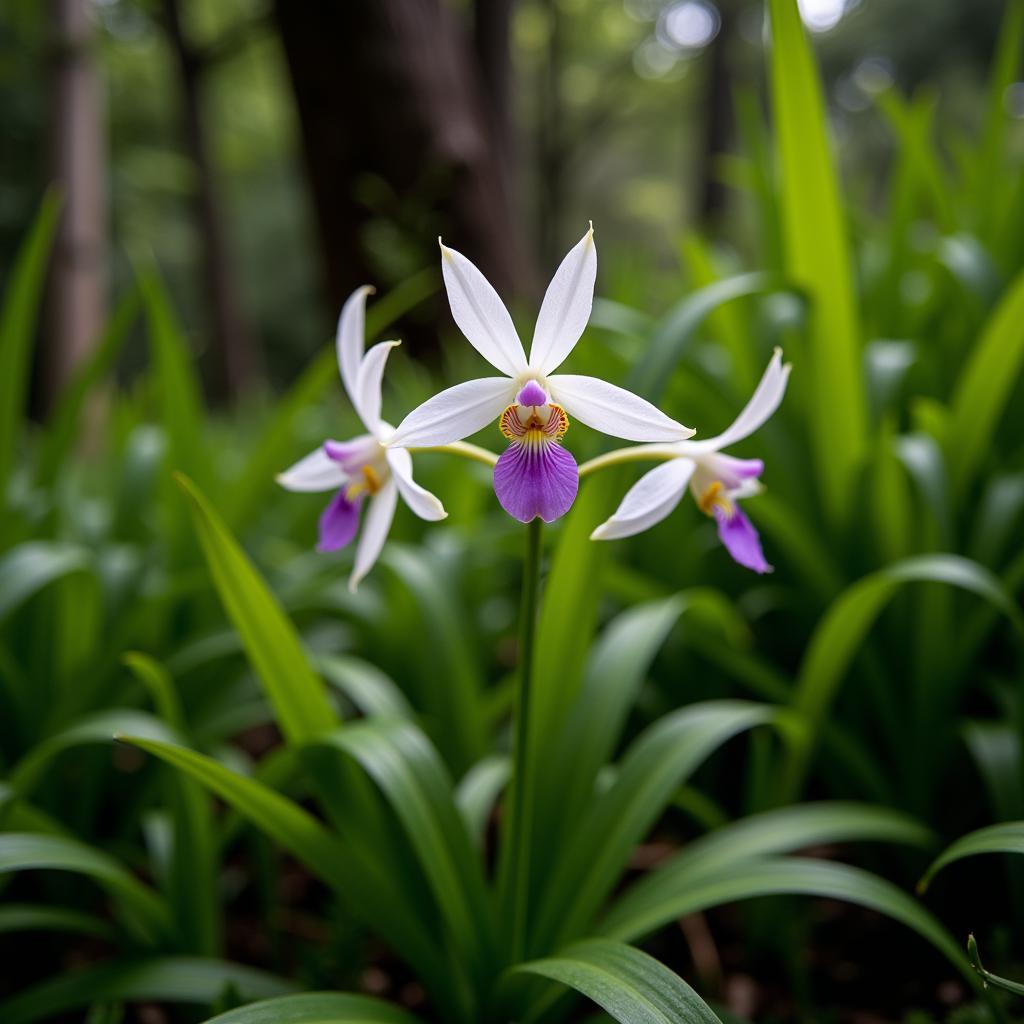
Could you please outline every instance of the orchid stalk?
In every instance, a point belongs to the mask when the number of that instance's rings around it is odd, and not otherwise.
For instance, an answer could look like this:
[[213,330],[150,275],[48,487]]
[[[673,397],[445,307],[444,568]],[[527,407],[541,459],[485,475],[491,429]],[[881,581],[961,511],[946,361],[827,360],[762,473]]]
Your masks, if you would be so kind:
[[435,447],[463,439],[494,422],[510,443],[494,467],[494,489],[503,508],[516,519],[527,523],[538,517],[550,523],[570,509],[578,489],[577,463],[562,443],[573,418],[606,434],[632,441],[677,442],[695,433],[641,398],[620,387],[594,377],[555,373],[578,343],[591,314],[597,259],[592,227],[563,260],[549,284],[536,323],[529,360],[504,303],[477,267],[461,254],[441,243],[442,270],[453,318],[473,347],[504,376],[465,381],[438,393],[408,414],[390,438],[389,448]]
[[775,413],[784,396],[791,367],[782,363],[782,352],[777,348],[754,394],[736,419],[723,433],[708,439],[626,449],[604,455],[580,467],[581,476],[608,465],[641,459],[665,460],[665,464],[646,473],[626,494],[615,513],[591,533],[594,540],[613,540],[641,533],[662,521],[675,509],[688,487],[700,511],[716,520],[720,540],[735,562],[760,574],[773,570],[763,553],[758,532],[738,504],[743,499],[759,493],[764,464],[761,459],[740,459],[722,453],[724,449],[752,435]]
[[[287,490],[299,492],[337,491],[320,517],[318,551],[335,551],[349,545],[358,531],[364,502],[367,510],[349,583],[353,592],[378,559],[392,524],[399,496],[418,517],[433,522],[447,517],[440,499],[413,481],[411,453],[403,448],[387,445],[394,431],[382,417],[382,378],[389,353],[400,341],[382,341],[365,353],[365,302],[372,289],[364,285],[348,298],[340,315],[335,342],[341,380],[354,409],[368,432],[344,442],[329,439],[277,477],[278,483]],[[469,457],[481,457],[466,446]]]

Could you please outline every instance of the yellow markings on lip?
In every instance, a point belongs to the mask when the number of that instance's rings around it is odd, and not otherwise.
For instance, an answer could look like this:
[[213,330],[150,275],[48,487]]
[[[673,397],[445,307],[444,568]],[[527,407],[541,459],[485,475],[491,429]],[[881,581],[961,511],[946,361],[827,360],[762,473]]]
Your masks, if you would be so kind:
[[362,466],[362,479],[355,479],[346,490],[346,497],[350,502],[365,493],[371,496],[375,495],[381,488],[383,483],[379,473],[369,464]]
[[545,408],[548,414],[546,421],[536,408],[531,407],[529,417],[524,423],[519,413],[521,407],[516,404],[508,406],[503,412],[499,421],[499,427],[504,437],[511,440],[538,442],[544,440],[559,441],[569,429],[569,419],[564,409],[558,405],[550,403]]
[[705,489],[698,502],[698,507],[706,516],[712,516],[716,507],[722,510],[726,516],[731,518],[734,508],[725,491],[725,487],[721,481],[714,481]]

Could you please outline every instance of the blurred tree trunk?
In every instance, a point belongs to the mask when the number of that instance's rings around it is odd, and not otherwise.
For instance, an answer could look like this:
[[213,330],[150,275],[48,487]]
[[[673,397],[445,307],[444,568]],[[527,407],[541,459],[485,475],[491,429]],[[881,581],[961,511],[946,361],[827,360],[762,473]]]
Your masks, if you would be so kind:
[[241,306],[219,199],[203,116],[202,81],[207,65],[205,58],[189,43],[182,21],[178,0],[162,0],[167,31],[177,63],[180,81],[186,145],[195,169],[195,196],[197,221],[202,240],[205,265],[205,282],[212,342],[210,357],[210,389],[215,398],[232,399],[244,392],[258,374],[257,354]]
[[564,217],[566,172],[568,157],[567,135],[561,87],[564,59],[564,19],[557,0],[544,0],[548,25],[547,45],[540,86],[540,108],[536,116],[537,132],[536,149],[539,178],[537,185],[537,221],[536,230],[541,261],[546,273],[554,269],[564,248],[561,229]]
[[514,122],[511,96],[513,74],[511,40],[511,22],[516,0],[474,0],[473,39],[476,60],[489,109],[493,135],[504,166],[509,170],[516,153]]
[[514,215],[501,152],[495,142],[485,94],[466,35],[446,0],[349,0],[345,2],[277,0],[275,9],[296,98],[307,165],[322,238],[331,301],[336,308],[352,288],[372,278],[360,240],[372,212],[357,200],[357,190],[371,176],[381,177],[402,200],[419,191],[442,220],[451,243],[471,255],[500,291],[520,295],[529,286],[520,227]]
[[727,190],[717,173],[716,162],[719,156],[727,151],[732,139],[732,79],[728,54],[733,32],[735,12],[729,0],[718,0],[717,5],[721,21],[718,33],[705,54],[706,68],[706,96],[704,106],[704,138],[699,167],[697,205],[698,217],[703,224],[711,224],[721,216],[726,206]]
[[106,319],[108,234],[106,196],[106,139],[103,94],[94,54],[94,29],[89,0],[53,0],[51,9],[54,38],[52,73],[51,143],[53,179],[63,194],[63,211],[56,239],[49,286],[48,333],[43,369],[43,405],[48,409],[97,341]]

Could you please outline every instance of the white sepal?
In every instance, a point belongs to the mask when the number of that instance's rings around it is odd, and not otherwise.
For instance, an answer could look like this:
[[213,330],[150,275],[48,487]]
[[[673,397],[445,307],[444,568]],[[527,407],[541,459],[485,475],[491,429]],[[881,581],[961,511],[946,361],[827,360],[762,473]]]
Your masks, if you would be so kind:
[[537,320],[529,358],[530,367],[545,375],[554,371],[568,356],[580,338],[591,316],[597,263],[596,248],[592,226],[578,244],[566,255],[549,284]]
[[659,466],[642,476],[626,494],[615,513],[606,521],[595,529],[591,535],[592,540],[611,540],[627,537],[642,532],[663,520],[678,504],[695,469],[695,464],[691,459],[675,458]]
[[429,521],[436,521],[446,518],[447,514],[440,500],[433,494],[415,482],[412,475],[412,458],[409,452],[402,448],[389,448],[386,453],[386,458],[401,496],[410,509],[420,518]]
[[468,437],[487,425],[496,421],[504,409],[516,399],[516,384],[506,378],[482,378],[461,383],[438,393],[409,413],[398,426],[394,434],[388,441],[388,445],[403,447],[427,447],[445,444]]
[[354,291],[346,301],[339,317],[336,336],[336,351],[339,370],[343,384],[353,405],[358,409],[358,376],[365,345],[365,306],[367,296],[375,290],[369,286],[362,286]]
[[694,442],[689,442],[680,449],[685,455],[697,455],[721,450],[748,437],[761,427],[777,410],[784,397],[791,368],[790,364],[782,365],[782,349],[776,349],[752,397],[731,425],[720,435]]
[[356,399],[353,404],[367,429],[376,436],[381,434],[382,380],[386,362],[391,350],[401,344],[399,341],[388,341],[375,344],[364,357],[359,368],[356,384]]
[[494,289],[475,265],[460,253],[441,244],[442,270],[453,318],[467,339],[488,362],[501,372],[513,378],[526,370],[525,353],[508,310]]
[[348,477],[340,465],[329,457],[321,445],[276,477],[277,483],[289,491],[298,492],[320,492],[337,489],[348,481]]
[[349,580],[349,590],[355,592],[359,583],[376,563],[385,542],[395,514],[398,492],[394,479],[387,482],[369,501],[357,546],[353,571]]
[[607,435],[640,442],[675,442],[691,437],[694,431],[672,419],[649,402],[621,388],[594,377],[575,375],[558,375],[548,378],[553,401],[563,406],[571,417]]

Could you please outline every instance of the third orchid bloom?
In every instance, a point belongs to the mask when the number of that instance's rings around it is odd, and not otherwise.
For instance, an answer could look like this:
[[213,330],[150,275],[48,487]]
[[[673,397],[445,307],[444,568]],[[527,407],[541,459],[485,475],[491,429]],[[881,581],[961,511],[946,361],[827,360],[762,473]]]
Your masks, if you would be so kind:
[[333,551],[346,547],[358,533],[363,505],[367,508],[362,534],[357,548],[349,586],[353,591],[376,562],[392,524],[399,496],[418,517],[432,522],[447,517],[441,502],[413,480],[411,455],[403,449],[386,447],[393,429],[382,417],[382,379],[389,352],[400,343],[394,341],[382,342],[365,351],[365,301],[372,288],[364,287],[357,289],[345,303],[337,327],[336,348],[339,371],[345,389],[366,433],[344,442],[329,439],[277,477],[278,483],[287,490],[298,492],[335,492],[320,518],[318,551]]
[[688,486],[700,511],[716,519],[720,540],[736,562],[758,573],[770,572],[772,568],[764,557],[758,533],[739,505],[740,500],[758,493],[764,465],[760,459],[739,459],[722,453],[725,448],[751,435],[769,419],[780,405],[786,389],[791,365],[783,365],[781,350],[776,350],[754,394],[734,422],[721,435],[703,440],[620,451],[603,460],[627,461],[631,456],[665,459],[665,463],[645,474],[627,493],[613,516],[594,530],[592,540],[611,540],[637,534],[660,522],[673,511]]
[[504,376],[470,380],[440,392],[409,413],[397,428],[388,445],[409,448],[444,445],[474,434],[489,423],[495,423],[510,443],[495,465],[494,486],[499,502],[510,515],[526,523],[537,517],[549,522],[562,516],[572,504],[578,488],[577,463],[561,443],[572,418],[608,435],[640,442],[679,442],[695,433],[643,399],[615,385],[594,377],[554,373],[574,349],[591,315],[597,260],[592,227],[562,261],[549,285],[538,316],[528,359],[506,306],[477,267],[464,256],[442,244],[442,270],[454,320],[475,349]]

